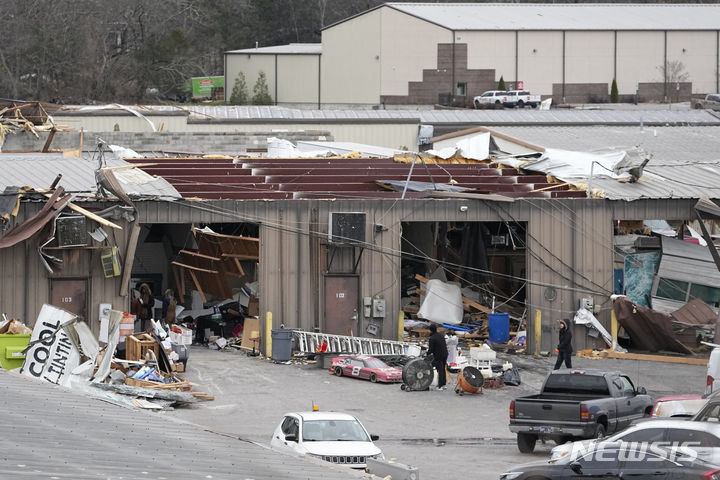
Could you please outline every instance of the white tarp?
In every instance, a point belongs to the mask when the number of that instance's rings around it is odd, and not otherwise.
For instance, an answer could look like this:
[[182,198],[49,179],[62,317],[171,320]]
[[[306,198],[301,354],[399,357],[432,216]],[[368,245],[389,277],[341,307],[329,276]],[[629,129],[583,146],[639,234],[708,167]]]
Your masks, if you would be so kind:
[[447,283],[440,280],[429,280],[425,286],[426,294],[424,299],[418,312],[418,317],[425,320],[429,320],[438,323],[445,323],[453,325],[462,323],[463,313],[462,295],[459,285],[452,283]]
[[335,156],[338,154],[329,149],[320,149],[313,151],[301,151],[293,145],[290,141],[273,137],[267,138],[267,153],[265,156],[269,158],[309,158],[318,157]]
[[68,386],[71,372],[79,365],[80,355],[73,342],[62,327],[77,320],[76,315],[48,304],[44,304],[36,321],[30,343],[31,347],[26,351],[26,358],[21,369],[20,373],[27,376],[44,380],[51,383]]
[[486,132],[471,137],[460,140],[454,147],[447,147],[437,150],[428,150],[427,153],[443,159],[451,158],[457,154],[463,158],[479,160],[485,160],[489,158],[490,133]]

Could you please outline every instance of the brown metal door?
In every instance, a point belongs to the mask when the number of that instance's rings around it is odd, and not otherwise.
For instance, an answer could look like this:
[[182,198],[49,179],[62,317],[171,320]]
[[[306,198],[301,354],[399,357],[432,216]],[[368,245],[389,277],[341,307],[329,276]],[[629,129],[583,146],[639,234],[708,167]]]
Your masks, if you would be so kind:
[[50,279],[50,303],[54,306],[75,314],[81,316],[83,320],[88,321],[87,312],[87,279]]
[[325,276],[325,306],[324,311],[325,317],[323,333],[345,335],[349,335],[351,331],[354,335],[358,336],[358,325],[359,277],[355,275],[351,276]]

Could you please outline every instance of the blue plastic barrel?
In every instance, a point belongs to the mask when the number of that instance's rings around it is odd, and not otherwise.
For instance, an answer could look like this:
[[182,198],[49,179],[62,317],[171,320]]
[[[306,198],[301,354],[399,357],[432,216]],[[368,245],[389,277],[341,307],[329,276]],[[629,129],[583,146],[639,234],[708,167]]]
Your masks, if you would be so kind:
[[491,313],[489,316],[489,323],[488,327],[489,331],[489,341],[496,343],[506,343],[510,340],[509,329],[509,315],[506,313]]

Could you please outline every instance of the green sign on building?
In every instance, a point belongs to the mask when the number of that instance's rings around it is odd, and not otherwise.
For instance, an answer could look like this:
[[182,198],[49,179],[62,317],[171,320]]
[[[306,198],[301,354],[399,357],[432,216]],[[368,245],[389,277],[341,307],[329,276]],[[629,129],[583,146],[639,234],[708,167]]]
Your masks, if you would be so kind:
[[192,96],[211,96],[212,88],[224,87],[224,76],[213,76],[211,77],[192,77]]

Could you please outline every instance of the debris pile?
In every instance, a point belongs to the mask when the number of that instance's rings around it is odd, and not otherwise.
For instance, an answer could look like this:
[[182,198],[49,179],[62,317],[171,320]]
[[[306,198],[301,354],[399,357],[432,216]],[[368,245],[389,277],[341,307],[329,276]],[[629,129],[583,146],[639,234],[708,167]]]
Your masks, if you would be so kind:
[[[6,353],[1,357],[14,356],[20,363],[2,367],[7,369],[18,368],[20,374],[94,395],[99,395],[106,399],[144,409],[164,409],[174,405],[194,403],[200,400],[214,400],[211,394],[191,390],[194,385],[179,375],[185,368],[188,356],[186,345],[174,342],[161,324],[151,320],[152,328],[146,332],[127,334],[121,343],[120,329],[124,321],[134,322],[134,316],[127,313],[109,309],[98,339],[76,315],[45,303],[32,330],[15,320],[4,319],[0,324],[0,348]],[[6,337],[14,337],[12,342]]]

